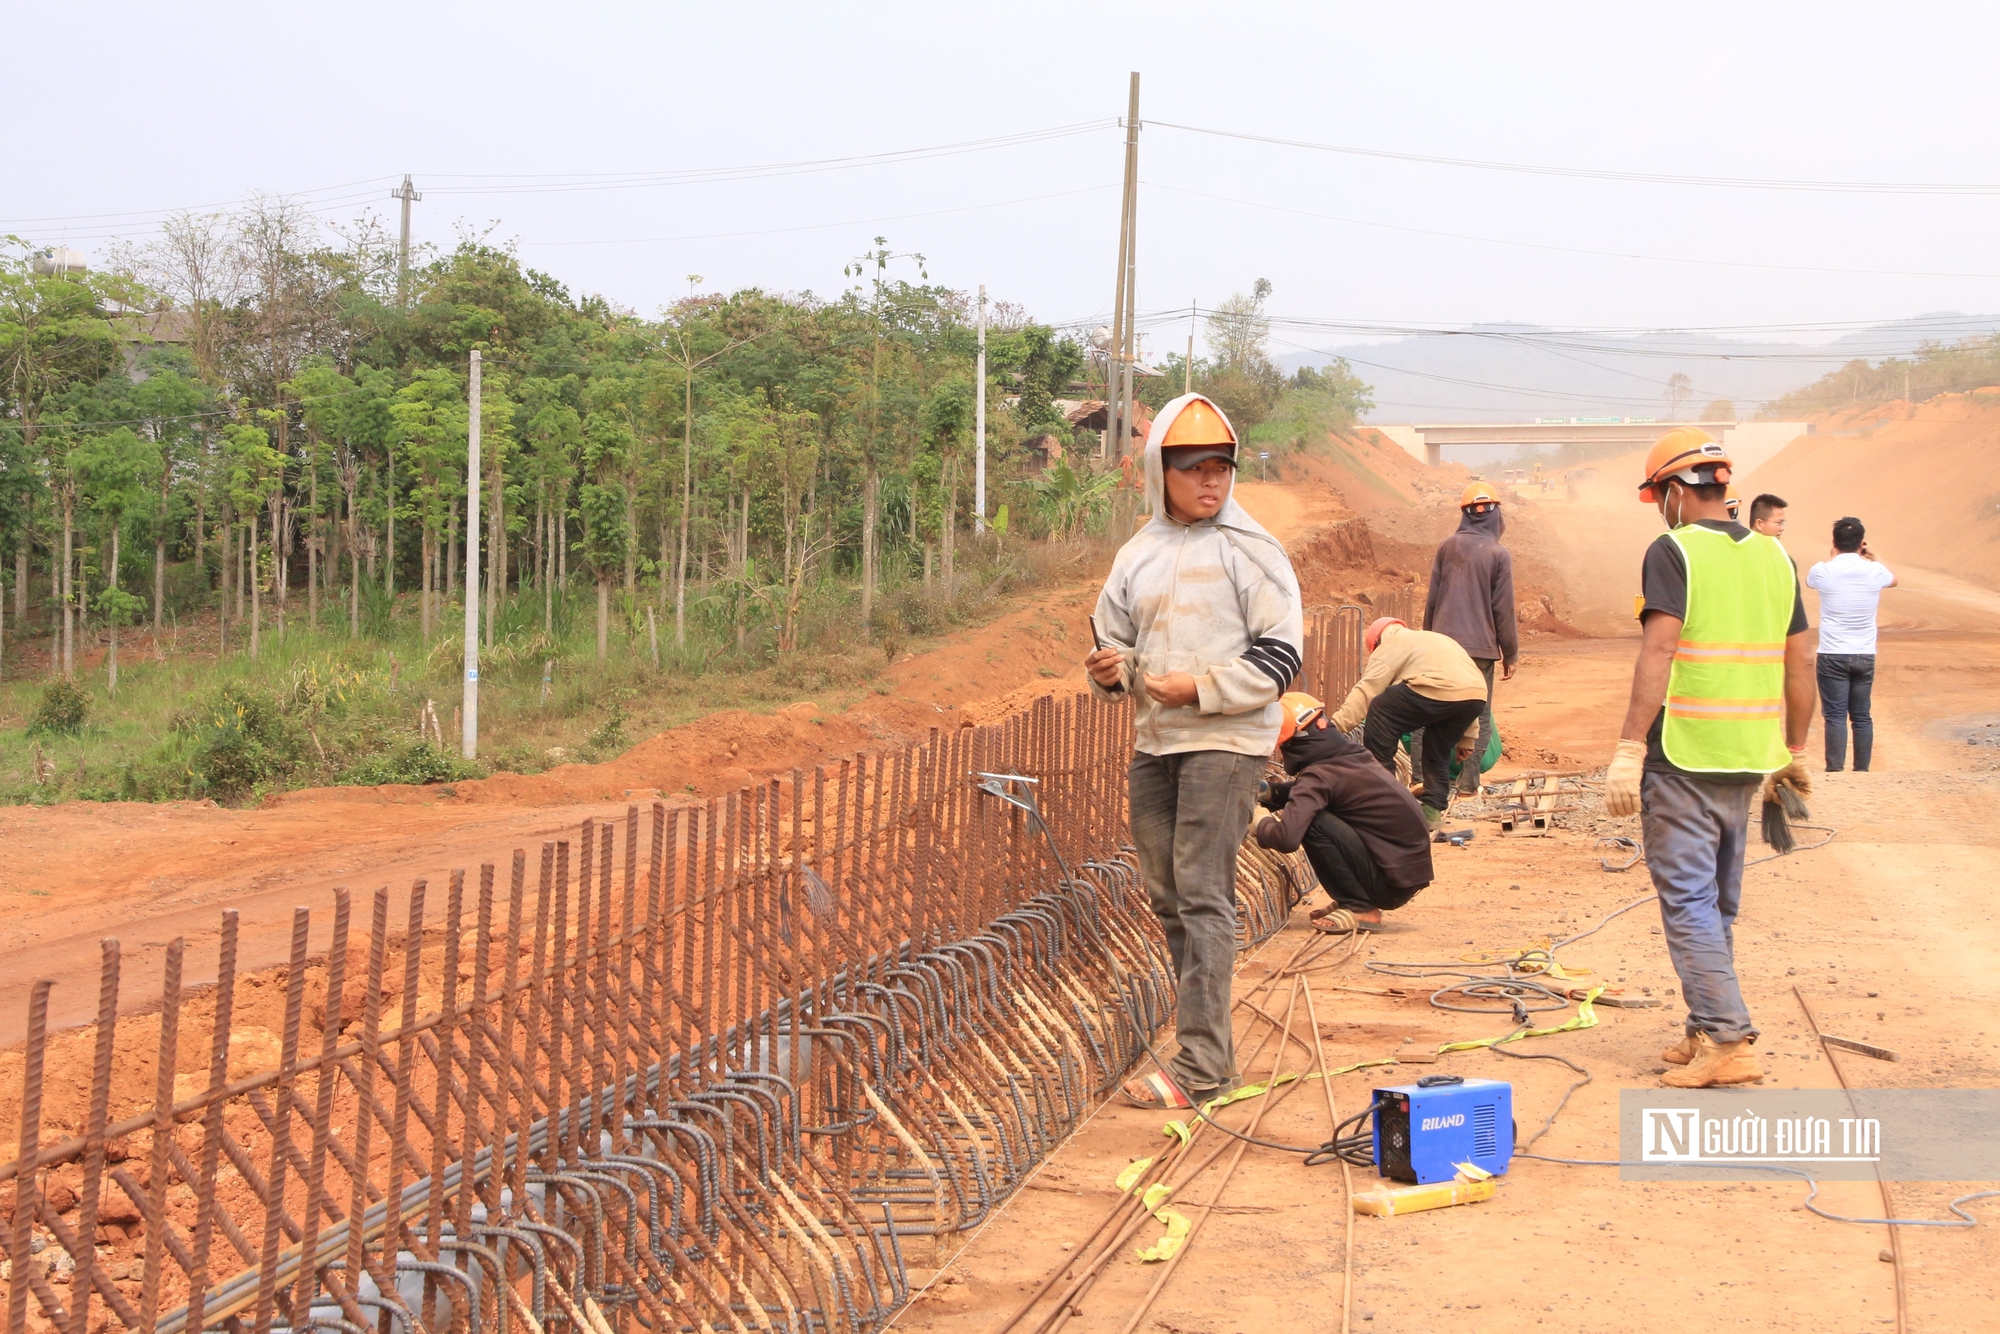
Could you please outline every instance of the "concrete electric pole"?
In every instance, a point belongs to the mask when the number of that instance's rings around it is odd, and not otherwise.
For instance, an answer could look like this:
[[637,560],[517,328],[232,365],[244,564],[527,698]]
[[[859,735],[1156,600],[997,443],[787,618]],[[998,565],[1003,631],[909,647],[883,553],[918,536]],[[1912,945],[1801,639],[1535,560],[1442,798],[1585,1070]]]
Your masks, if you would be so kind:
[[481,352],[475,348],[470,355],[469,421],[465,535],[464,670],[462,709],[462,756],[469,760],[476,756],[478,732],[478,679],[481,590],[480,577],[481,389]]
[[984,534],[986,525],[986,313],[987,298],[985,284],[979,287],[977,333],[975,433],[976,439],[975,470],[975,533]]
[[397,295],[399,307],[407,303],[407,281],[410,245],[411,203],[422,199],[421,193],[414,190],[410,175],[406,174],[404,182],[399,189],[390,191],[390,197],[401,201],[400,234],[398,253]]

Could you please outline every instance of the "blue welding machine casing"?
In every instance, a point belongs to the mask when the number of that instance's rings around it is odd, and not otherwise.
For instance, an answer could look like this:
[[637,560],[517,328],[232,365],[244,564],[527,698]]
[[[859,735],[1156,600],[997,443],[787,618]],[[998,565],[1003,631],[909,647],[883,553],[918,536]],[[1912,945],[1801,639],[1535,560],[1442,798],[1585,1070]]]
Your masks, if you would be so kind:
[[1469,1162],[1497,1176],[1507,1171],[1515,1143],[1511,1086],[1508,1082],[1429,1075],[1423,1083],[1374,1089],[1373,1149],[1378,1174],[1394,1180],[1424,1184],[1451,1180],[1458,1164]]

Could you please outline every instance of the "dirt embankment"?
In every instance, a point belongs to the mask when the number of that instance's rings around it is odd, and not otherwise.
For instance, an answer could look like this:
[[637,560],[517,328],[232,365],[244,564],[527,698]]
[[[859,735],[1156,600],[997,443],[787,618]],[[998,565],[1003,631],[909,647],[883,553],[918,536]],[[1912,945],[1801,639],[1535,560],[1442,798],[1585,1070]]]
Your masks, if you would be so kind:
[[1739,486],[1746,498],[1765,490],[1790,501],[1787,546],[1803,566],[1826,557],[1833,520],[1844,515],[1858,516],[1868,529],[1870,547],[1893,565],[1898,560],[2000,589],[2000,385],[1960,394],[1945,394],[1915,405],[1900,401],[1848,410],[1816,420],[1813,434],[1798,437]]

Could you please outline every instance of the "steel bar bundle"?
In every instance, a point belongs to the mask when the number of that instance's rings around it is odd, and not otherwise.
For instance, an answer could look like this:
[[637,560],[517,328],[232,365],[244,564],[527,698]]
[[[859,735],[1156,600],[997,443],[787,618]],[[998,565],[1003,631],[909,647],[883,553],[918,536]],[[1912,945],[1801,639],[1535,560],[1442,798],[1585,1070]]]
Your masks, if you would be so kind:
[[[295,913],[286,965],[238,973],[238,917],[223,913],[215,984],[184,987],[185,941],[170,942],[158,1009],[119,1013],[120,946],[105,940],[97,1022],[67,1035],[48,1032],[49,981],[33,987],[21,1074],[17,1161],[0,1167],[8,1331],[354,1331],[875,1330],[908,1299],[905,1264],[987,1217],[1111,1087],[1174,1012],[1173,969],[1124,842],[1130,710],[1077,696],[1044,699],[1000,724],[941,733],[705,801],[651,805],[434,883],[417,882],[394,913],[389,889]],[[1240,939],[1268,938],[1313,881],[1298,861],[1247,846],[1239,859]],[[1026,804],[995,799],[994,774],[1035,790]]]

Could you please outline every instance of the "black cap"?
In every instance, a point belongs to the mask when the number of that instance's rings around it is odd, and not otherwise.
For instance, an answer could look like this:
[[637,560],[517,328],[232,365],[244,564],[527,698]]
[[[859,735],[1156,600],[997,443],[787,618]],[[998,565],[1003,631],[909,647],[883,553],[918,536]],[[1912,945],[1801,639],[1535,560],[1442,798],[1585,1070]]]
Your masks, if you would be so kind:
[[1161,448],[1163,462],[1177,470],[1187,470],[1206,460],[1219,458],[1229,462],[1233,468],[1237,465],[1234,446],[1222,445],[1186,445]]

